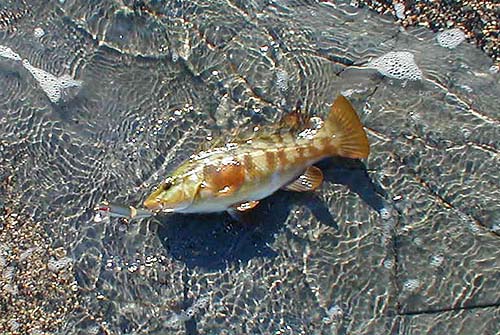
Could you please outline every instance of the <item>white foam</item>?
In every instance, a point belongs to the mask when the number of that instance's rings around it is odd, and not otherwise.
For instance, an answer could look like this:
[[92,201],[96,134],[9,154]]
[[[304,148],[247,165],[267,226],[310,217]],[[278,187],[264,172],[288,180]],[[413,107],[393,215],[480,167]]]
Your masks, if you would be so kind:
[[443,264],[444,260],[444,256],[440,255],[433,255],[430,261],[430,265],[434,267],[439,267]]
[[369,62],[367,65],[368,68],[375,68],[383,75],[392,78],[404,80],[413,80],[413,81],[422,79],[422,72],[414,61],[414,56],[412,53],[405,51],[398,51],[396,52],[390,52]]
[[177,62],[179,58],[179,54],[176,52],[178,51],[172,50],[171,56],[172,60],[172,62],[176,63]]
[[394,261],[390,259],[386,259],[385,261],[384,259],[383,266],[387,269],[393,269],[394,265]]
[[403,19],[406,17],[405,12],[405,7],[404,3],[396,2],[397,3],[393,3],[393,5],[395,12],[397,18],[399,19]]
[[340,320],[344,317],[344,313],[343,308],[337,305],[333,305],[333,306],[329,308],[326,312],[326,316],[324,317],[322,321],[327,324],[335,323]]
[[18,61],[22,60],[21,59],[21,57],[9,47],[4,46],[0,45],[0,57],[2,57]]
[[447,48],[452,49],[456,47],[464,41],[466,36],[464,32],[458,28],[452,28],[454,29],[449,29],[442,32],[437,35],[437,41],[440,46]]
[[283,92],[287,91],[288,87],[288,78],[289,78],[288,74],[285,70],[281,69],[277,71],[276,76],[276,83],[279,89]]
[[500,232],[500,225],[499,223],[495,223],[491,228],[491,232],[492,231],[495,233],[499,234]]
[[417,279],[407,279],[403,284],[403,289],[410,292],[415,292],[421,285],[421,281]]
[[32,247],[22,252],[19,257],[19,261],[22,261],[28,258],[36,251],[37,251],[38,247]]
[[90,326],[87,329],[87,334],[92,335],[97,335],[99,333],[100,329],[100,327],[98,325],[94,324]]
[[17,331],[20,327],[21,326],[19,322],[18,321],[14,319],[10,319],[8,322],[9,326],[12,331]]
[[384,206],[379,212],[383,220],[387,220],[391,218],[392,216],[392,212],[390,208],[385,208]]
[[2,277],[5,281],[10,282],[12,281],[15,275],[15,270],[14,266],[9,266],[5,268],[2,273]]
[[34,35],[36,38],[40,38],[44,36],[45,35],[45,31],[40,27],[36,27],[34,30]]
[[52,258],[48,261],[48,265],[47,266],[50,271],[57,272],[65,268],[68,268],[73,262],[74,261],[70,258],[68,257],[64,257],[60,259],[56,259]]
[[31,65],[27,59],[24,59],[22,63],[25,68],[30,72],[37,81],[48,97],[54,103],[58,102],[61,98],[63,90],[73,87],[77,87],[81,86],[81,81],[76,80],[67,74],[57,77],[52,74],[41,69],[35,67]]

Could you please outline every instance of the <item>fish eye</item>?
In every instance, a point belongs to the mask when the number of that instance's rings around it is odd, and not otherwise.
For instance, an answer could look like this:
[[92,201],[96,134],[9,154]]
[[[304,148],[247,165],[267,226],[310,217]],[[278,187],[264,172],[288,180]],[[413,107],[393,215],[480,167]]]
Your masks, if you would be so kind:
[[162,189],[165,191],[169,189],[173,184],[173,182],[172,178],[167,178],[162,185]]

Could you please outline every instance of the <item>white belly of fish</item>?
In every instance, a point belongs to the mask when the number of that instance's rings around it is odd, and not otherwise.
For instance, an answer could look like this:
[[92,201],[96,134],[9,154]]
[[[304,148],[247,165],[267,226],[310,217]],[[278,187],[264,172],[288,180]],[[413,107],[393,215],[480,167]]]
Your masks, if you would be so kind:
[[225,197],[218,197],[205,201],[193,203],[188,207],[176,210],[175,212],[182,213],[210,213],[226,211],[235,205],[238,205],[249,201],[260,200],[265,198],[276,192],[277,190],[295,180],[301,173],[304,169],[282,172],[276,172],[271,176],[270,180],[260,185],[255,185],[255,191],[249,194],[241,194],[237,192],[233,195]]

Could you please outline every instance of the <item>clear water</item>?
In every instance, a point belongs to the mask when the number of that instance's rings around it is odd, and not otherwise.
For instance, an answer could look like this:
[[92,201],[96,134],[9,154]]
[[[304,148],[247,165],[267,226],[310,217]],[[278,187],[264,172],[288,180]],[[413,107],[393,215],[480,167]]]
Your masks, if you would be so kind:
[[[52,100],[22,62],[0,56],[0,101],[1,167],[14,175],[19,214],[43,224],[52,246],[64,248],[72,264],[80,306],[65,314],[61,334],[443,334],[493,334],[499,319],[500,196],[499,157],[500,133],[499,74],[490,72],[491,60],[466,42],[453,49],[440,47],[434,34],[422,27],[402,31],[392,18],[380,16],[342,1],[334,4],[303,1],[144,1],[142,7],[131,1],[64,1],[29,5],[4,2],[5,10],[20,14],[0,32],[0,45],[10,48],[32,66],[60,78],[63,74],[81,82],[81,86],[64,88]],[[138,205],[159,181],[210,138],[228,137],[234,129],[270,126],[298,104],[311,115],[324,116],[334,98],[341,93],[349,96],[368,131],[372,152],[366,163],[334,159],[320,163],[328,180],[319,191],[309,195],[280,192],[262,202],[249,222],[235,223],[227,215],[165,216],[129,224],[114,219],[95,222],[93,207],[104,199]],[[391,51],[410,51],[423,77],[416,81],[391,79],[363,65]]]

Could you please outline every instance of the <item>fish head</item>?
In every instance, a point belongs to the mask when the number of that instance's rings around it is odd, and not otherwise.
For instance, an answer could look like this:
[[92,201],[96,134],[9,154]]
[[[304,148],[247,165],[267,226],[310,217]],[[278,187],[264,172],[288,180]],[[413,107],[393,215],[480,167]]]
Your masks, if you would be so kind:
[[150,194],[144,202],[144,206],[150,210],[154,211],[169,212],[174,212],[182,210],[190,206],[198,193],[201,182],[196,181],[196,174],[188,177],[169,177],[163,182],[160,185],[154,192]]

